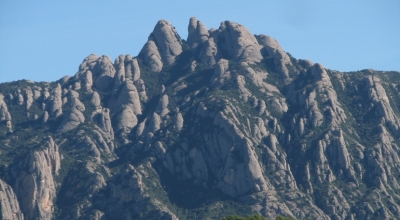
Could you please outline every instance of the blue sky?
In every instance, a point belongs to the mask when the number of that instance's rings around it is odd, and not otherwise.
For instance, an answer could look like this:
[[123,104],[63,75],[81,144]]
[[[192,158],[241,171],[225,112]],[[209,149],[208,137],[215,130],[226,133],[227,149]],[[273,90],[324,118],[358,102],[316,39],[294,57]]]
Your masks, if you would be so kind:
[[254,34],[265,34],[274,37],[287,52],[300,59],[306,59],[323,64],[326,68],[342,71],[352,71],[370,68],[378,70],[393,70],[400,71],[400,0],[372,1],[368,0],[358,1],[283,0],[213,1],[208,0],[196,1],[157,1],[153,0],[141,1],[117,1],[91,0],[79,1],[74,0],[64,1],[38,0],[32,1],[0,0],[0,82],[28,79],[36,81],[55,81],[66,75],[74,75],[83,59],[92,53],[100,55],[107,54],[113,61],[119,54],[130,54],[135,57],[140,51],[158,20],[163,19],[170,21],[176,28],[182,38],[186,39],[189,18],[195,16],[209,28],[218,28],[221,21],[230,20],[244,25]]

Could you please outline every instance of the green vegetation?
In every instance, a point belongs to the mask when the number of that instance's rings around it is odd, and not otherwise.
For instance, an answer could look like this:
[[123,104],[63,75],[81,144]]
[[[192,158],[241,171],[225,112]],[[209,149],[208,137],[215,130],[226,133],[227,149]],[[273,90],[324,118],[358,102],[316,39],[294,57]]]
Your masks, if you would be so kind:
[[[266,220],[268,219],[260,215],[256,214],[255,214],[253,215],[252,215],[245,217],[240,216],[236,215],[231,215],[223,218],[220,220]],[[294,220],[296,219],[292,217],[278,216],[274,219],[277,220]]]

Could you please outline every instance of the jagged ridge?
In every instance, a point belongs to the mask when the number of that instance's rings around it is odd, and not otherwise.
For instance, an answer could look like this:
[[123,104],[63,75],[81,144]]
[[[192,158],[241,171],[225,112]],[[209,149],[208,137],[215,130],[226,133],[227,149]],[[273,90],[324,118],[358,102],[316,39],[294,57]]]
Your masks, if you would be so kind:
[[195,18],[190,18],[187,41],[181,39],[171,24],[164,20],[158,22],[138,56],[122,55],[113,62],[106,56],[91,55],[84,59],[76,74],[51,83],[39,83],[24,81],[0,84],[0,102],[1,168],[0,177],[2,216],[13,219],[51,218],[68,219],[138,219],[219,218],[232,213],[245,214],[256,212],[268,217],[279,215],[320,219],[365,219],[375,217],[394,219],[399,215],[398,173],[399,167],[399,73],[368,70],[346,73],[330,70],[306,60],[298,60],[285,53],[276,40],[266,35],[253,35],[242,25],[228,21],[222,22],[219,28],[207,30],[204,24]]

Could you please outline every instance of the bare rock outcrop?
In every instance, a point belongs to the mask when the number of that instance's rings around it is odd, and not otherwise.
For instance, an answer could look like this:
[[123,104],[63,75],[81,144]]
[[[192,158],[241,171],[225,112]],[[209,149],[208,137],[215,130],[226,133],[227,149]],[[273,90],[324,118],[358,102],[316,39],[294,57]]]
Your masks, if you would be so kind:
[[257,41],[253,34],[251,34],[247,28],[239,24],[229,21],[223,21],[218,31],[220,31],[225,40],[222,46],[227,52],[232,59],[236,61],[244,61],[250,63],[259,62],[263,59],[260,51],[262,47]]
[[268,55],[274,57],[274,62],[276,67],[278,71],[282,73],[284,78],[285,79],[289,78],[289,72],[286,66],[287,65],[292,65],[289,57],[281,47],[277,41],[273,38],[269,36],[265,35],[259,35],[258,37],[257,35],[258,42],[262,45],[263,45]]
[[169,113],[168,105],[169,101],[168,95],[166,94],[162,94],[159,101],[157,106],[156,108],[156,112],[162,117],[163,117]]
[[202,63],[209,67],[213,67],[216,63],[218,59],[218,48],[214,40],[214,38],[209,38],[204,44],[200,52],[199,57]]
[[86,57],[80,66],[78,71],[75,75],[76,82],[80,84],[73,89],[77,90],[83,87],[87,90],[91,90],[91,87],[94,86],[101,92],[105,92],[112,88],[112,84],[116,71],[113,64],[108,56],[104,55],[100,57],[94,54],[89,55],[91,56]]
[[108,134],[109,137],[112,141],[114,138],[114,133],[111,122],[110,113],[109,109],[105,108],[104,107],[99,115],[99,117],[98,124],[101,129]]
[[[74,77],[66,76],[53,83],[25,81],[0,84],[0,195],[1,217],[12,219],[197,219],[217,219],[234,209],[241,215],[249,209],[268,218],[274,218],[278,215],[291,216],[300,219],[397,219],[400,214],[400,185],[399,181],[400,161],[400,72],[365,70],[348,73],[330,70],[317,63],[296,59],[284,51],[276,40],[266,35],[253,36],[245,27],[230,21],[222,22],[220,28],[207,30],[204,24],[195,18],[190,18],[187,42],[181,40],[173,26],[168,21],[159,21],[138,56],[119,55],[113,64],[107,56],[91,55],[84,59]],[[56,139],[42,137],[52,133]]]
[[125,65],[125,57],[124,55],[120,55],[115,61],[114,64],[116,69],[116,73],[114,76],[114,85],[113,89],[115,89],[124,82],[126,78]]
[[41,219],[52,219],[54,210],[54,206],[56,194],[56,184],[54,178],[58,173],[61,164],[60,159],[61,157],[57,146],[51,137],[47,137],[44,144],[44,149],[32,152],[25,160],[20,162],[19,166],[13,169],[13,174],[16,179],[14,188],[20,202],[21,209],[26,219],[38,218]]
[[136,80],[138,81],[134,81],[134,85],[135,85],[138,91],[139,95],[141,101],[146,102],[148,101],[148,98],[146,92],[146,87],[144,81],[141,79]]
[[172,65],[175,61],[176,57],[182,52],[182,43],[180,38],[174,27],[167,21],[161,19],[156,25],[146,44],[145,44],[140,53],[140,55],[144,57],[146,64],[149,65],[152,71],[157,72],[161,71],[163,65]]
[[178,112],[175,119],[175,127],[179,132],[183,127],[184,120],[182,114],[179,112]]
[[333,144],[332,142],[334,148],[332,150],[331,154],[335,162],[334,165],[336,165],[342,170],[345,172],[346,177],[348,180],[357,181],[354,175],[354,170],[352,166],[352,164],[345,140],[344,139],[342,130],[340,130],[333,133],[337,133],[333,135],[331,135],[334,136]]
[[93,74],[90,69],[85,69],[85,71],[81,74],[79,75],[80,85],[81,86],[86,90],[91,90],[91,89],[93,85]]
[[23,220],[24,218],[23,213],[21,212],[19,204],[16,196],[13,190],[10,186],[0,179],[0,208],[1,206],[0,214],[3,219],[18,220]]
[[296,98],[294,101],[292,95],[292,102],[303,106],[304,111],[301,113],[304,114],[303,124],[305,122],[304,119],[313,127],[318,127],[322,125],[327,118],[323,117],[323,112],[328,112],[330,116],[328,123],[335,128],[341,124],[346,121],[347,117],[343,109],[341,104],[338,99],[336,92],[331,82],[330,78],[325,69],[321,64],[315,64],[311,69],[311,76],[314,79],[313,84],[315,85],[312,90],[307,90],[303,89],[302,92],[297,92]]
[[122,88],[120,92],[114,95],[113,99],[111,99],[108,105],[110,109],[110,111],[114,113],[118,113],[122,111],[122,110],[126,108],[130,108],[135,115],[143,114],[142,113],[142,108],[138,92],[135,85],[134,85],[132,81],[128,80],[122,84]]
[[366,174],[369,179],[373,180],[375,185],[379,185],[381,182],[388,187],[399,187],[399,183],[397,179],[393,175],[393,170],[399,169],[400,158],[398,154],[395,152],[398,147],[396,144],[393,144],[394,139],[389,133],[387,129],[384,126],[380,125],[380,133],[379,137],[381,141],[376,144],[373,149],[371,149],[367,152],[366,157],[368,166],[366,168]]
[[95,75],[92,73],[95,73],[100,57],[94,54],[91,54],[83,60],[84,61],[80,64],[79,71],[75,74],[74,78],[78,79],[80,83],[80,85],[86,89],[87,90],[91,89],[94,83],[94,79]]
[[247,102],[249,97],[253,96],[252,95],[250,91],[246,88],[245,83],[246,83],[245,78],[243,75],[238,75],[236,79],[236,81],[238,89],[240,96],[243,100]]
[[8,132],[12,132],[11,115],[9,111],[8,110],[7,104],[4,101],[4,95],[0,93],[0,122],[5,121],[6,121],[7,130]]
[[98,92],[94,91],[91,96],[91,100],[90,100],[92,105],[97,109],[95,110],[100,109],[101,109],[101,100],[100,96]]
[[17,100],[19,105],[23,105],[25,100],[24,101],[24,97],[19,88],[18,91],[16,98],[17,96]]
[[96,78],[94,82],[95,87],[101,91],[106,91],[110,86],[115,74],[115,69],[113,64],[108,56],[102,56],[98,62],[98,71],[96,74]]
[[48,106],[48,109],[50,116],[55,117],[56,117],[60,116],[63,112],[62,105],[63,105],[62,96],[62,89],[60,84],[57,84],[57,87],[52,90],[52,93],[49,100],[48,99],[48,104],[45,106]]
[[26,102],[26,109],[29,110],[32,105],[32,104],[34,100],[34,95],[31,88],[29,87],[28,87],[25,89],[24,90]]
[[112,114],[117,114],[116,132],[121,131],[125,133],[129,132],[132,128],[136,126],[138,121],[136,116],[142,114],[142,106],[140,98],[140,95],[137,90],[136,87],[130,79],[128,79],[122,83],[121,87],[122,87],[119,93],[114,94],[114,98],[109,101],[108,105]]
[[137,117],[131,108],[125,108],[118,116],[117,120],[118,122],[117,127],[117,131],[123,130],[125,134],[126,133],[130,131],[130,129],[131,129],[136,126],[138,122]]
[[209,36],[208,30],[207,29],[203,23],[196,18],[195,17],[191,17],[189,22],[188,29],[188,35],[187,42],[192,49],[196,49],[197,47],[202,45],[202,44],[208,40]]
[[151,37],[154,37],[154,39],[157,45],[161,55],[164,64],[166,65],[170,65],[174,63],[175,61],[176,56],[178,56],[182,51],[182,45],[181,40],[178,34],[172,24],[165,20],[160,20],[156,25],[152,33]]
[[2,121],[6,120],[9,116],[8,108],[6,103],[4,101],[4,95],[0,93],[0,121]]
[[149,39],[143,47],[140,53],[140,54],[143,58],[146,64],[150,67],[151,71],[155,72],[159,72],[162,70],[163,64],[161,56],[156,44],[154,40],[149,38]]
[[49,115],[47,111],[44,111],[42,118],[42,124],[46,124],[49,118]]
[[223,84],[225,80],[229,80],[231,77],[231,75],[229,69],[229,61],[224,59],[220,59],[214,69],[214,73],[211,79],[211,85],[215,87],[221,86]]
[[[128,78],[132,77],[132,80],[135,82],[139,80],[140,78],[140,69],[137,60],[137,58],[130,59],[128,56],[126,59],[127,64],[125,65],[126,69],[126,77]],[[131,74],[132,76],[129,75]]]
[[149,126],[149,130],[150,132],[154,132],[159,130],[161,126],[161,118],[159,114],[155,113],[154,112],[151,118]]
[[120,55],[115,61],[116,73],[114,77],[114,85],[113,89],[117,89],[124,81],[129,80],[133,82],[136,86],[140,83],[141,79],[140,78],[140,69],[137,60],[137,58],[133,58],[129,55]]
[[[106,188],[110,190],[110,194],[107,198],[99,197],[105,199],[105,203],[101,205],[101,207],[107,217],[121,219],[132,219],[136,216],[139,216],[143,214],[142,210],[148,207],[150,216],[146,218],[153,218],[169,220],[178,220],[177,216],[164,204],[159,200],[151,198],[148,192],[148,187],[145,180],[150,173],[154,174],[155,172],[149,164],[143,164],[136,167],[129,165],[125,168],[119,176],[118,176],[122,181],[115,182]],[[156,181],[150,183],[155,186],[161,185]],[[127,210],[121,207],[132,207]]]
[[71,106],[71,110],[64,115],[63,120],[61,124],[57,130],[57,132],[61,133],[74,129],[79,125],[85,121],[85,116],[84,118],[83,112],[85,111],[85,107],[83,103],[79,100],[79,94],[75,91],[71,90],[69,93],[69,101]]
[[364,78],[365,85],[365,90],[368,94],[369,99],[373,102],[376,107],[376,111],[375,111],[377,116],[384,118],[385,121],[389,126],[392,131],[398,133],[398,132],[400,125],[400,121],[394,112],[389,101],[389,99],[384,88],[381,84],[380,81],[381,81],[378,77],[370,76],[369,76]]

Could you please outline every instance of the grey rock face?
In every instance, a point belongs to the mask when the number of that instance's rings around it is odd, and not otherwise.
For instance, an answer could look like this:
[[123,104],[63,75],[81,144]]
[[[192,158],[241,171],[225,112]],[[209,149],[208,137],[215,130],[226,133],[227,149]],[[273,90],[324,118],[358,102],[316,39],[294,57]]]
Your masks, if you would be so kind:
[[125,56],[121,55],[115,60],[116,71],[114,83],[114,89],[116,88],[124,82],[126,77],[125,66]]
[[112,84],[116,71],[113,64],[108,56],[105,55],[100,57],[94,54],[92,54],[85,59],[80,66],[78,72],[76,73],[74,78],[79,80],[74,86],[74,90],[79,90],[82,86],[87,90],[91,90],[92,86],[96,87],[99,91],[104,92],[112,88]]
[[[346,121],[347,117],[338,99],[337,95],[329,77],[324,67],[316,63],[311,69],[311,75],[314,79],[315,86],[312,91],[306,92],[304,89],[302,93],[296,95],[298,100],[293,101],[299,104],[308,110],[304,114],[304,118],[314,127],[321,126],[324,122],[324,117],[321,111],[328,111],[331,116],[331,121],[329,122],[334,127],[339,125]],[[322,102],[327,104],[321,109],[318,100]]]
[[208,40],[209,36],[209,35],[208,31],[203,23],[196,18],[195,17],[191,17],[189,22],[188,29],[188,35],[187,42],[192,49],[194,49],[201,45]]
[[158,104],[156,108],[156,112],[162,117],[163,117],[169,113],[168,105],[169,101],[168,95],[164,94],[163,94],[160,99]]
[[173,64],[175,61],[175,57],[179,55],[182,51],[181,39],[175,29],[169,22],[164,20],[160,20],[156,25],[151,36],[152,37],[153,37],[157,45],[161,55],[164,64],[169,65]]
[[159,130],[160,129],[161,121],[160,115],[156,114],[158,113],[153,113],[150,123],[149,130],[150,132],[154,132]]
[[26,99],[26,109],[29,110],[31,106],[33,101],[34,101],[33,98],[33,93],[31,88],[29,87],[24,90],[24,91]]
[[114,132],[111,123],[111,121],[109,113],[110,113],[109,109],[105,108],[104,108],[101,113],[99,119],[99,126],[102,130],[108,134],[111,139],[114,139]]
[[44,111],[42,118],[42,124],[48,123],[47,122],[49,118],[49,115],[47,111]]
[[[140,78],[140,69],[136,58],[134,58],[133,60],[132,58],[131,65],[128,64],[127,66],[128,70],[130,66],[132,70],[132,78],[134,82],[138,81]],[[129,75],[126,76],[129,78]],[[128,71],[126,71],[127,73],[128,75]]]
[[110,84],[110,83],[114,77],[115,73],[115,69],[113,64],[108,56],[102,56],[98,62],[100,62],[98,64],[99,72],[95,75],[97,75],[95,80],[94,83],[95,87],[101,91],[105,91],[109,88]]
[[100,57],[94,54],[92,54],[87,57],[84,60],[80,65],[78,73],[76,73],[75,77],[79,79],[80,83],[80,85],[84,87],[86,89],[91,89],[91,86],[92,88],[94,82],[93,82],[95,75],[94,77],[93,72],[96,72],[96,67],[98,64],[99,59],[101,59]]
[[[108,218],[127,219],[134,218],[134,216],[139,216],[139,213],[142,213],[143,208],[148,207],[151,215],[146,218],[154,217],[158,219],[163,219],[178,220],[175,214],[168,209],[163,203],[155,199],[152,199],[149,195],[144,180],[146,176],[154,172],[153,168],[148,169],[144,166],[134,167],[130,165],[125,168],[121,174],[122,181],[108,187],[110,190],[110,196],[107,198],[103,208],[106,210],[106,215]],[[133,208],[125,212],[120,208],[124,205],[128,205]],[[155,186],[160,183],[154,182]]]
[[181,40],[178,34],[173,26],[169,22],[164,20],[160,20],[156,25],[146,44],[144,46],[140,53],[144,58],[147,65],[149,65],[152,71],[157,72],[161,71],[163,65],[170,65],[174,63],[176,58],[182,51],[182,45]]
[[24,103],[24,97],[22,93],[21,95],[21,91],[18,91],[17,100],[18,98],[18,103],[19,105],[23,105]]
[[236,61],[245,61],[250,63],[259,62],[261,61],[262,57],[260,50],[261,50],[261,46],[258,43],[255,37],[251,34],[247,28],[239,24],[229,21],[225,21],[221,23],[219,30],[224,37],[225,42],[222,46],[227,52],[232,59]]
[[0,201],[2,217],[13,219],[142,219],[220,219],[235,209],[240,215],[258,213],[273,219],[278,215],[291,216],[301,219],[396,219],[400,214],[398,173],[400,169],[399,112],[400,72],[365,70],[348,73],[334,71],[306,60],[297,60],[284,51],[276,40],[266,35],[253,36],[244,26],[228,21],[222,22],[220,29],[208,29],[195,18],[190,18],[187,42],[181,40],[170,23],[162,20],[157,24],[138,57],[120,55],[113,64],[107,56],[91,55],[84,59],[75,76],[63,78],[54,83],[23,81],[1,84],[0,105]]
[[7,184],[1,180],[0,181],[0,194],[1,204],[0,202],[1,209],[1,213],[0,213],[3,219],[18,220],[23,220],[24,218],[19,206],[19,204],[16,196],[12,188]]
[[370,100],[373,102],[377,109],[376,110],[376,114],[380,117],[384,118],[384,119],[388,124],[390,128],[394,131],[398,131],[400,124],[398,117],[395,115],[393,110],[389,102],[389,100],[385,90],[381,84],[379,78],[371,76],[369,76],[364,79],[366,86],[365,85],[365,90],[368,94]]
[[263,45],[268,55],[274,57],[274,61],[275,65],[278,70],[278,71],[282,73],[285,79],[290,77],[289,76],[289,72],[286,66],[287,65],[292,65],[289,57],[284,51],[279,44],[275,39],[269,36],[265,35],[258,35],[257,38],[260,44]]
[[20,202],[21,209],[26,219],[38,218],[43,219],[52,219],[56,194],[56,184],[54,180],[54,175],[56,175],[61,167],[60,155],[58,151],[58,147],[54,142],[52,138],[48,137],[45,142],[43,150],[36,151],[31,153],[27,160],[21,162],[18,168],[15,169],[14,174],[16,178],[16,182],[14,188]]
[[131,80],[126,80],[121,86],[122,88],[120,92],[114,96],[115,98],[110,101],[109,105],[111,112],[118,115],[117,122],[117,130],[115,131],[126,130],[125,134],[128,130],[136,126],[137,122],[137,115],[142,114],[142,108],[139,94],[137,90],[135,85],[133,84]]
[[183,127],[184,120],[182,114],[179,112],[178,111],[175,121],[175,126],[178,131],[180,131]]
[[79,100],[79,94],[72,90],[69,93],[69,101],[71,104],[71,110],[67,113],[66,113],[60,126],[58,129],[58,132],[61,133],[74,129],[80,124],[84,122],[85,118],[82,112],[85,111],[85,107],[83,103]]
[[140,55],[142,55],[145,62],[150,68],[153,72],[159,72],[162,70],[163,64],[161,56],[159,51],[154,40],[150,39],[149,39],[142,49],[140,53]]
[[100,96],[97,92],[93,92],[91,98],[91,102],[94,107],[95,105],[96,110],[97,109],[101,108],[101,101]]
[[11,115],[8,110],[7,105],[4,101],[4,95],[0,93],[0,122],[5,121],[6,121],[7,126],[7,130],[8,132],[12,132]]
[[53,88],[52,94],[49,100],[47,105],[49,106],[49,112],[52,117],[57,117],[61,115],[63,111],[62,110],[62,104],[63,106],[62,97],[62,90],[60,84],[57,84],[57,86],[54,90]]
[[126,129],[130,129],[136,126],[138,122],[137,117],[134,113],[131,108],[126,108],[120,113],[118,117],[118,121],[117,130]]
[[215,65],[217,61],[218,57],[218,49],[216,44],[215,43],[213,38],[210,38],[205,42],[203,47],[199,55],[201,62],[207,66],[211,67]]
[[229,69],[229,61],[224,59],[220,59],[214,69],[214,73],[211,79],[211,84],[216,87],[219,86],[223,84],[225,80],[229,80],[231,77],[231,75]]
[[139,95],[136,88],[131,82],[127,81],[124,86],[119,97],[118,96],[119,105],[117,106],[122,106],[120,105],[126,106],[132,109],[133,112],[137,115],[141,114],[142,113],[142,109],[139,97]]

